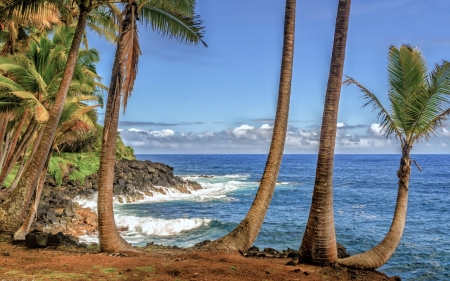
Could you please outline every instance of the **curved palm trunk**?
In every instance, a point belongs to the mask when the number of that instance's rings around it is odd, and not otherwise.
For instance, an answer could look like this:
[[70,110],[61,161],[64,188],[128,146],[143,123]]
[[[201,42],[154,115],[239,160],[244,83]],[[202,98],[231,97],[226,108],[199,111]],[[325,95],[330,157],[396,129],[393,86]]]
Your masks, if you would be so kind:
[[15,241],[21,240],[25,240],[25,236],[29,233],[31,226],[35,220],[38,208],[45,181],[47,174],[48,166],[50,159],[50,154],[47,161],[39,179],[36,189],[35,195],[35,199],[32,203],[28,214],[19,229],[15,232],[14,237]]
[[399,179],[398,186],[398,192],[395,211],[390,229],[383,240],[377,245],[371,249],[363,253],[346,258],[337,260],[337,263],[349,267],[366,270],[373,270],[382,266],[388,261],[398,246],[402,237],[406,221],[408,198],[408,189],[411,170],[410,165],[411,164],[410,153],[411,147],[403,148],[402,157],[400,161],[400,166],[397,175]]
[[[122,22],[121,34],[117,46],[110,84],[106,108],[103,133],[101,153],[100,154],[100,166],[98,172],[98,201],[97,205],[98,213],[98,221],[99,239],[101,250],[107,252],[120,252],[135,251],[120,235],[115,225],[113,207],[113,187],[115,158],[117,139],[117,135],[123,80],[122,65],[121,65],[123,53],[124,38],[128,27],[124,24],[129,24],[129,22]],[[130,3],[125,10],[133,12],[135,10],[129,8]]]
[[[27,118],[28,113],[28,109],[26,109],[23,115],[19,124],[15,129],[16,130],[14,134],[14,136],[8,149],[9,151],[6,157],[5,163],[4,166],[9,167],[13,161],[13,157],[17,143],[19,137],[23,127]],[[3,170],[2,169],[2,173],[3,175]],[[0,179],[1,177],[2,175],[0,175]]]
[[330,69],[323,114],[315,182],[311,206],[308,220],[306,228],[299,251],[299,263],[304,262],[308,262],[320,264],[325,264],[334,262],[337,258],[337,252],[334,222],[332,181],[333,177],[334,153],[337,125],[337,121],[340,93],[342,82],[343,70],[351,0],[339,0]]
[[295,20],[296,4],[296,0],[287,0],[285,14],[284,40],[277,110],[276,113],[272,140],[266,165],[258,191],[251,207],[246,216],[235,229],[225,236],[205,245],[205,248],[211,249],[224,250],[243,253],[251,247],[257,236],[261,228],[275,189],[277,179],[282,160],[287,128],[290,98],[294,48]]
[[90,10],[86,8],[82,9],[80,7],[80,12],[77,25],[68,56],[62,80],[60,86],[56,95],[56,99],[50,111],[50,115],[45,127],[44,132],[35,156],[32,160],[27,169],[20,179],[18,186],[4,202],[0,207],[0,232],[9,233],[14,233],[20,226],[24,217],[25,213],[34,191],[41,173],[44,167],[52,143],[54,139],[56,130],[62,111],[73,75],[76,62],[81,41],[86,24],[87,15]]
[[8,174],[9,174],[21,155],[25,152],[28,145],[31,141],[38,127],[38,124],[32,121],[31,121],[26,130],[23,134],[19,142],[15,147],[15,150],[10,160],[3,164],[2,170],[0,174],[0,185],[1,187],[4,183]]

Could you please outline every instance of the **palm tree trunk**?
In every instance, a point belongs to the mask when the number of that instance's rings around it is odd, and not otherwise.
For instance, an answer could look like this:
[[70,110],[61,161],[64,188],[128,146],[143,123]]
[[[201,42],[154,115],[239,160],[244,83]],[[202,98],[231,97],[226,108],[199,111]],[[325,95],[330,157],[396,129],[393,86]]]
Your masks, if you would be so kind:
[[[97,202],[99,239],[101,250],[107,252],[121,252],[136,251],[120,235],[115,224],[113,208],[113,190],[114,172],[118,125],[122,92],[122,84],[121,61],[123,50],[123,42],[126,28],[122,22],[121,33],[117,46],[110,84],[105,114],[102,142],[102,146],[100,156],[100,166],[98,172],[98,204]],[[129,10],[127,6],[126,10]]]
[[277,179],[282,160],[283,153],[287,130],[293,64],[295,25],[296,0],[286,0],[284,35],[284,39],[278,100],[272,139],[268,157],[265,168],[258,191],[251,207],[246,216],[235,229],[225,236],[205,245],[206,249],[224,250],[243,253],[249,249],[257,237],[261,228],[275,189]]
[[408,198],[408,189],[411,170],[410,165],[411,164],[410,153],[411,147],[406,146],[403,150],[399,168],[397,175],[399,179],[398,186],[398,192],[395,211],[390,229],[383,240],[377,245],[371,249],[363,253],[352,256],[342,259],[338,259],[337,263],[348,267],[365,270],[374,270],[385,264],[390,258],[398,246],[402,237],[406,221]]
[[332,182],[333,176],[334,154],[337,125],[337,120],[345,54],[351,0],[339,0],[330,69],[323,114],[315,182],[310,212],[306,228],[300,248],[299,253],[299,263],[306,262],[321,264],[325,264],[335,262],[337,258],[337,252],[334,222],[333,203],[333,187]]
[[24,151],[31,140],[34,133],[38,125],[35,122],[31,121],[26,130],[23,134],[18,144],[11,148],[10,152],[12,152],[9,159],[6,160],[1,170],[0,177],[0,185],[1,187],[4,183],[8,174],[9,174],[16,163],[21,154],[23,154]]
[[9,151],[6,157],[4,166],[7,166],[11,163],[16,145],[21,132],[27,118],[28,113],[28,109],[26,109],[23,115],[19,124],[15,129],[17,131],[15,131],[13,139],[12,139],[10,147],[8,149]]
[[31,226],[35,220],[40,200],[44,185],[47,174],[48,166],[51,156],[49,155],[47,161],[39,179],[36,189],[35,195],[35,199],[32,203],[28,214],[21,226],[14,234],[14,240],[17,241],[21,240],[25,240],[25,236],[29,233]]
[[22,176],[17,188],[11,194],[0,206],[0,232],[9,233],[15,233],[20,226],[24,217],[25,213],[45,164],[49,152],[54,139],[56,130],[62,111],[73,75],[76,62],[81,41],[86,24],[87,15],[90,9],[81,7],[77,25],[68,56],[65,68],[60,86],[56,95],[56,99],[50,111],[49,118],[46,124],[42,138],[37,149],[36,155],[32,160],[28,168]]

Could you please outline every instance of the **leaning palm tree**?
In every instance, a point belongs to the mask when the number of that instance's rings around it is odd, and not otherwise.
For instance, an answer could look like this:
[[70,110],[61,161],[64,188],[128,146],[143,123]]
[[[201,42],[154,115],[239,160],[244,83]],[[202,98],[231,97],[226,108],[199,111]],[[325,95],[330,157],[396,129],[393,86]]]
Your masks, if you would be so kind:
[[90,117],[95,116],[88,114],[100,105],[98,104],[88,106],[85,102],[88,101],[98,101],[97,97],[89,95],[90,96],[76,96],[67,99],[57,130],[57,132],[48,157],[36,188],[34,199],[31,205],[28,213],[20,228],[14,233],[14,240],[25,240],[25,236],[29,233],[31,227],[35,220],[48,169],[51,158],[51,154],[54,152],[59,151],[59,147],[77,142],[91,132],[96,130],[95,120]]
[[102,251],[113,252],[119,252],[134,251],[132,247],[121,237],[116,228],[114,219],[112,198],[113,192],[114,169],[116,148],[118,123],[121,101],[125,110],[128,98],[131,95],[137,72],[138,59],[141,53],[137,34],[137,25],[138,13],[145,23],[149,23],[159,33],[178,39],[183,42],[196,44],[201,42],[206,46],[202,40],[203,34],[201,24],[194,15],[195,0],[181,1],[157,1],[147,0],[139,3],[131,0],[126,4],[121,21],[120,35],[118,41],[107,100],[100,158],[100,166],[98,172],[98,225],[100,246]]
[[246,216],[235,229],[226,235],[204,246],[210,249],[224,250],[243,253],[249,249],[257,237],[261,228],[275,189],[277,179],[282,160],[287,129],[292,77],[294,46],[295,24],[296,0],[286,0],[284,31],[284,39],[280,79],[278,97],[278,101],[271,144],[264,172],[256,195],[253,203]]
[[338,260],[339,264],[354,268],[370,270],[376,269],[386,263],[399,245],[405,227],[408,199],[408,193],[412,159],[410,153],[415,143],[424,140],[428,140],[431,136],[436,134],[450,114],[450,63],[445,61],[440,64],[435,65],[434,69],[429,73],[424,58],[419,50],[408,45],[403,45],[399,48],[390,47],[388,57],[388,73],[390,110],[384,107],[376,96],[357,81],[349,77],[343,82],[347,85],[354,84],[359,88],[368,102],[363,106],[372,105],[374,110],[378,112],[378,116],[381,120],[382,129],[387,137],[394,136],[400,143],[402,153],[397,174],[399,179],[396,206],[391,226],[384,239],[377,245],[366,252]]
[[[25,55],[10,56],[0,59],[0,68],[8,76],[0,79],[1,84],[7,91],[7,95],[12,95],[23,100],[33,101],[33,104],[39,105],[38,101],[45,106],[46,111],[50,112],[49,121],[51,117],[51,110],[58,99],[57,92],[64,74],[65,64],[67,56],[67,46],[70,46],[75,29],[68,27],[60,27],[51,40],[42,36],[37,42],[32,42],[28,51]],[[15,232],[20,225],[37,183],[31,184],[31,178],[30,170],[34,170],[37,157],[48,157],[48,153],[43,156],[40,150],[45,132],[44,127],[40,142],[35,144],[34,157],[27,158],[30,160],[15,189],[11,193],[7,199],[0,206],[0,230],[7,233]],[[81,77],[92,75],[90,60],[98,60],[98,52],[94,51],[82,56],[83,60],[77,60],[73,70],[75,79],[70,81],[69,85],[70,93],[75,95],[84,94],[86,90],[93,90],[96,86],[94,77],[81,81]],[[26,180],[27,185],[23,185]],[[50,144],[54,143],[52,139]]]
[[[87,20],[87,15],[94,7],[93,1],[81,1],[76,1],[79,7],[79,15],[70,48],[68,51],[65,66],[53,104],[49,112],[49,118],[45,125],[41,139],[37,147],[35,156],[31,161],[26,170],[22,175],[19,181],[17,191],[9,201],[8,205],[0,209],[0,231],[7,233],[14,233],[18,229],[25,214],[22,207],[23,204],[28,205],[43,169],[51,147],[70,86],[77,62],[78,53],[85,29]],[[9,0],[7,5],[0,9],[4,13],[13,14],[14,9],[18,6],[23,12],[27,7],[31,7],[32,11],[36,11],[37,3],[40,0]],[[16,206],[15,202],[24,202]]]
[[337,258],[337,254],[333,207],[333,175],[334,153],[337,125],[337,120],[345,54],[346,43],[350,10],[351,0],[339,0],[335,29],[333,48],[323,114],[315,182],[311,206],[308,220],[306,228],[299,251],[299,262],[308,262],[322,264],[333,263]]

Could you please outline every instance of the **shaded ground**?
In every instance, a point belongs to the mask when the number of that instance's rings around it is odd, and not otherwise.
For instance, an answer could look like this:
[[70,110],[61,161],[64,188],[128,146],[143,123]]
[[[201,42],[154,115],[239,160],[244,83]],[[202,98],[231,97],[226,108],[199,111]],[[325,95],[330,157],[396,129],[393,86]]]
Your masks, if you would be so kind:
[[192,280],[312,280],[368,280],[372,281],[391,280],[396,280],[378,272],[366,272],[344,269],[306,265],[299,265],[291,266],[286,264],[291,259],[259,258],[246,258],[238,255],[222,254],[213,254],[206,252],[199,252],[155,246],[143,248],[144,254],[137,257],[100,253],[94,249],[29,249],[21,245],[13,245],[9,243],[0,243],[0,281],[63,280],[170,280],[175,281]]

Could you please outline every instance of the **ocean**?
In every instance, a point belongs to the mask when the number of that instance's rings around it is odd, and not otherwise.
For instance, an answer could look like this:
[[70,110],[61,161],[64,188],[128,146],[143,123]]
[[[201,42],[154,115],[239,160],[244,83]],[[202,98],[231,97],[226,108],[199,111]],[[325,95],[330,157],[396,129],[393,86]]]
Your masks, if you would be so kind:
[[[170,193],[150,198],[146,201],[132,204],[115,204],[116,225],[129,226],[129,231],[124,233],[126,240],[135,245],[143,245],[151,241],[160,244],[188,247],[204,240],[212,240],[228,233],[242,220],[251,205],[265,166],[267,155],[137,155],[137,159],[163,163],[174,167],[175,175],[199,182],[204,188],[191,194]],[[400,245],[388,263],[379,269],[390,276],[397,275],[404,280],[450,280],[450,155],[411,155],[424,171],[419,171],[413,164],[410,182],[408,212],[405,231]],[[334,206],[337,241],[345,246],[349,254],[356,254],[369,249],[382,240],[390,226],[395,206],[398,180],[396,174],[399,165],[400,155],[371,155],[336,155],[334,173]],[[284,155],[275,193],[261,231],[254,244],[260,248],[270,247],[278,250],[299,248],[308,217],[314,181],[317,155]]]

